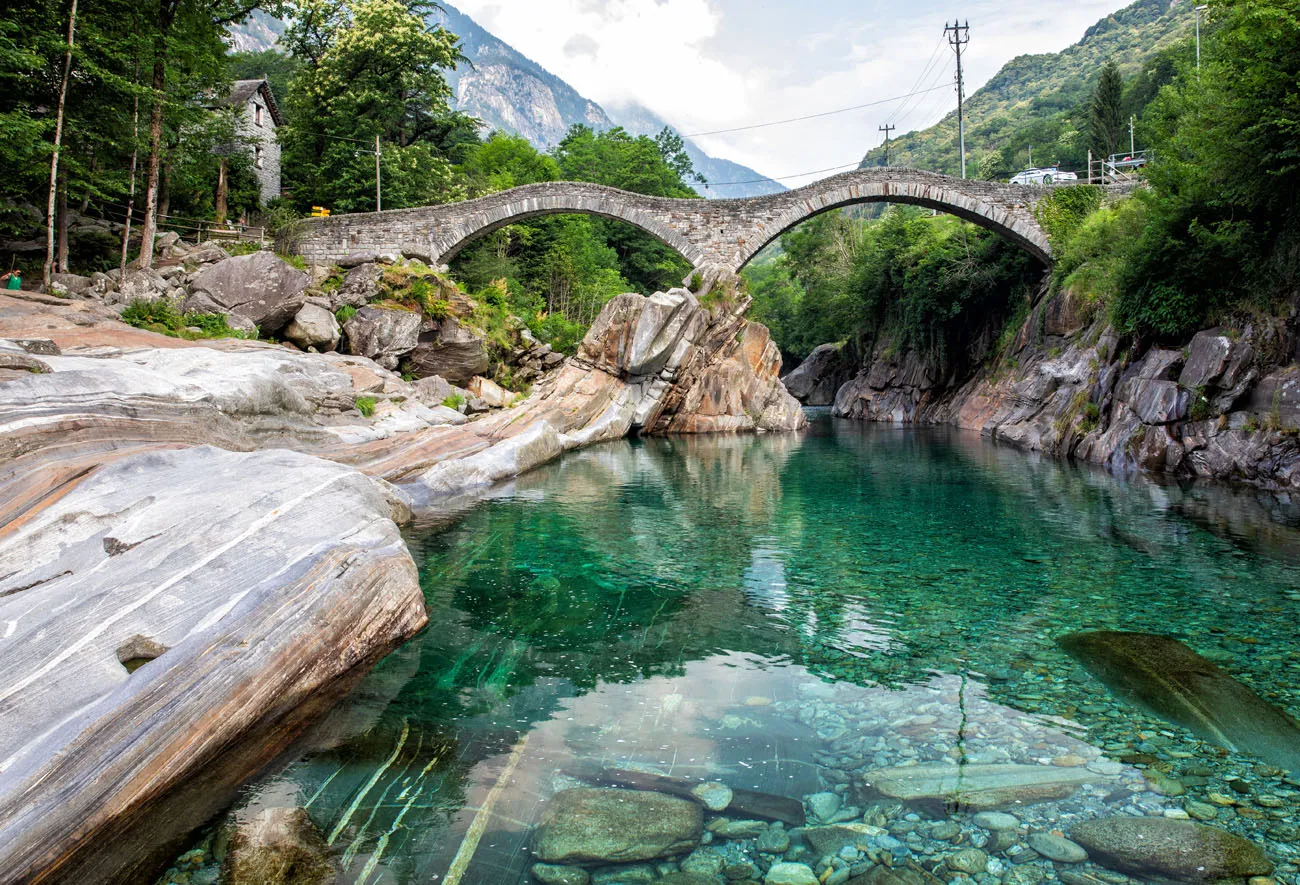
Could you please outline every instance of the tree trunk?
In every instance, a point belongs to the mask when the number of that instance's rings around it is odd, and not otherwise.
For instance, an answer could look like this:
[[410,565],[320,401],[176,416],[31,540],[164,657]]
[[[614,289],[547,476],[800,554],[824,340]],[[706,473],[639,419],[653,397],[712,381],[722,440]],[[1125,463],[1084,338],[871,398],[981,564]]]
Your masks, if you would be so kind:
[[[132,151],[131,159],[129,193],[124,225],[120,261],[120,276],[125,277],[136,190],[136,177],[138,162],[139,97],[138,92],[134,99],[133,108]],[[138,86],[139,80],[139,61],[137,57],[133,79],[133,84]]]
[[144,217],[141,231],[140,268],[148,268],[152,266],[154,242],[156,236],[159,201],[165,94],[167,49],[168,37],[180,0],[159,0],[157,30],[154,35],[154,52],[152,85],[154,100],[150,115],[149,139],[150,144],[146,162],[146,184]]
[[164,161],[161,170],[161,178],[159,188],[157,217],[161,219],[167,218],[170,213],[170,165]]
[[62,135],[67,91],[70,78],[74,41],[77,6],[77,0],[71,0],[68,23],[64,69],[57,105],[56,122],[47,204],[47,252],[43,272],[43,283],[47,292],[51,284],[55,260],[55,207],[59,168],[59,158],[62,142]]
[[68,234],[69,219],[68,214],[68,179],[66,167],[59,169],[59,177],[56,201],[56,263],[57,273],[68,273],[68,255],[69,251]]
[[226,157],[222,157],[219,162],[218,178],[215,199],[215,220],[218,225],[225,223],[227,212],[228,184]]

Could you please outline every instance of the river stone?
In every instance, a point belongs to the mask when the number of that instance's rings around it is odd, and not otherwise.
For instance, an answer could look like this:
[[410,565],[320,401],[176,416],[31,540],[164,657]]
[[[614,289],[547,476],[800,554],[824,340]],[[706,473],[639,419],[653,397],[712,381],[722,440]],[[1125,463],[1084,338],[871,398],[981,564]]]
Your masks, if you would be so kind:
[[504,408],[516,399],[517,395],[505,389],[490,379],[475,375],[468,383],[468,389],[471,395],[482,400],[491,408]]
[[646,864],[637,864],[624,866],[608,867],[597,870],[592,873],[592,885],[651,885],[657,878],[656,869]]
[[1121,698],[1166,719],[1186,727],[1204,739],[1231,750],[1250,752],[1286,770],[1300,770],[1300,724],[1224,671],[1176,639],[1144,633],[1116,631],[1099,631],[1067,635],[1057,643]]
[[836,854],[845,847],[867,842],[873,837],[879,836],[884,832],[882,828],[862,823],[845,823],[831,825],[806,827],[801,832],[809,844],[821,855]]
[[533,878],[545,885],[589,885],[591,878],[589,873],[582,867],[537,863],[532,866],[530,871]]
[[541,860],[548,863],[585,862],[630,862],[670,856],[690,851],[698,845],[702,830],[702,809],[697,803],[653,792],[612,789],[576,788],[557,793],[539,824],[533,839],[533,853]]
[[720,812],[726,809],[733,799],[733,792],[731,788],[718,782],[707,782],[695,786],[691,791],[692,795],[711,811]]
[[184,304],[184,311],[205,313],[230,313],[245,317],[265,332],[276,333],[289,323],[305,302],[305,292],[310,279],[309,274],[297,270],[271,252],[261,251],[252,254],[227,258],[200,270],[190,285],[191,294]]
[[283,333],[283,337],[303,349],[314,348],[318,351],[325,352],[335,349],[340,341],[341,330],[336,318],[329,310],[314,304],[307,303],[300,308]]
[[974,876],[985,872],[988,864],[988,855],[982,850],[975,848],[966,848],[958,851],[946,858],[945,862],[950,870]]
[[1240,836],[1202,824],[1156,817],[1113,817],[1081,822],[1073,826],[1070,833],[1072,839],[1086,849],[1097,863],[1128,874],[1164,876],[1186,882],[1200,882],[1271,874],[1273,866],[1260,848]]
[[831,792],[820,792],[806,797],[806,803],[808,808],[817,819],[828,823],[842,805],[842,797],[838,794]]
[[866,872],[849,880],[845,885],[942,885],[942,881],[919,867],[899,867],[893,868],[878,864]]
[[971,764],[960,766],[942,763],[873,770],[867,773],[865,780],[869,789],[884,797],[941,810],[981,811],[998,809],[1069,797],[1083,784],[1105,781],[1104,777],[1083,769],[1014,764]]
[[746,839],[758,837],[768,829],[769,825],[766,821],[756,820],[739,820],[719,819],[709,823],[708,830],[713,834],[722,838],[733,839]]
[[414,350],[419,343],[421,314],[412,311],[371,307],[361,307],[344,327],[350,353],[374,359],[379,365],[390,370],[396,368],[400,357]]
[[1027,841],[1030,847],[1040,855],[1050,860],[1063,863],[1081,863],[1088,859],[1087,853],[1082,847],[1068,839],[1048,833],[1039,832],[1030,834]]
[[756,848],[759,852],[771,854],[784,854],[790,847],[790,836],[783,828],[774,826],[767,829],[758,836],[756,842]]
[[773,865],[768,871],[764,881],[764,885],[819,885],[819,881],[812,868],[802,863],[782,862]]
[[229,885],[328,885],[336,880],[336,875],[325,839],[312,822],[304,809],[296,807],[267,807],[238,822],[223,868],[224,878]]
[[976,826],[991,832],[996,832],[1014,830],[1020,826],[1020,820],[1015,816],[1007,813],[990,811],[977,813],[973,816],[972,821]]

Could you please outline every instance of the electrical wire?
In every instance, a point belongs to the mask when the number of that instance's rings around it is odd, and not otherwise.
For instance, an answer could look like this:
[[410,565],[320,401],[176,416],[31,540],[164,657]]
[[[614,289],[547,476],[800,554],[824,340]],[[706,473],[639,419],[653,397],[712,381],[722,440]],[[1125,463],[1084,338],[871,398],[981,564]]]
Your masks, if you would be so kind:
[[840,114],[886,104],[908,98],[916,94],[933,91],[947,86],[936,86],[931,89],[923,90],[916,93],[910,93],[853,106],[791,118],[760,123],[737,127],[692,133],[685,133],[680,137],[691,138],[756,129],[802,121]]
[[[910,92],[919,90],[926,79],[930,74],[939,58],[939,53],[945,41],[945,35],[941,34],[935,45],[929,58],[915,81],[910,88]],[[911,98],[905,100],[895,112],[894,119],[887,122],[900,124],[910,112],[907,108]],[[914,109],[916,103],[912,103]]]
[[707,182],[703,185],[706,189],[717,186],[776,182],[818,174],[855,168],[860,165],[860,161],[855,161],[851,163],[821,169],[781,176],[771,176],[747,180],[724,182]]

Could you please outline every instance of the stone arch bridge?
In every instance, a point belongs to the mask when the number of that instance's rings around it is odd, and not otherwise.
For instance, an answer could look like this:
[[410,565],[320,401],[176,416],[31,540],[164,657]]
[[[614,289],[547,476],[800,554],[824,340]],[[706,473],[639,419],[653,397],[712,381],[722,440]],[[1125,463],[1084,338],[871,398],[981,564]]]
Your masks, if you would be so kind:
[[314,264],[331,264],[357,252],[400,252],[436,265],[447,261],[472,240],[512,223],[548,214],[580,213],[621,220],[650,233],[686,258],[707,279],[738,271],[765,245],[809,217],[835,208],[870,202],[913,204],[955,215],[999,234],[1050,265],[1052,246],[1031,210],[1047,188],[963,179],[905,168],[877,167],[846,172],[784,193],[750,198],[717,200],[658,198],[588,183],[550,182],[527,185],[464,202],[307,220],[295,233],[290,248]]

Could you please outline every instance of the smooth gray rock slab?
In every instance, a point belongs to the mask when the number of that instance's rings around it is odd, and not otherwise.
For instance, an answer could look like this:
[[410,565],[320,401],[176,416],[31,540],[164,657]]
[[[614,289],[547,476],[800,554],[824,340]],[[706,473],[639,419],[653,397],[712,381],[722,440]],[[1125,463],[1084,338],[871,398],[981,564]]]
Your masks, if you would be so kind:
[[888,798],[925,805],[975,811],[1003,809],[1069,796],[1085,783],[1103,782],[1108,779],[1089,770],[1040,765],[1000,764],[969,764],[962,766],[939,763],[874,770],[865,775],[866,784],[873,790]]
[[1027,840],[1030,847],[1040,855],[1050,860],[1062,863],[1082,863],[1088,859],[1087,851],[1076,843],[1068,839],[1048,833],[1037,832],[1030,834]]
[[648,791],[579,788],[561,791],[554,796],[534,835],[532,851],[540,860],[548,863],[635,862],[686,853],[697,847],[702,831],[702,808],[693,802]]

